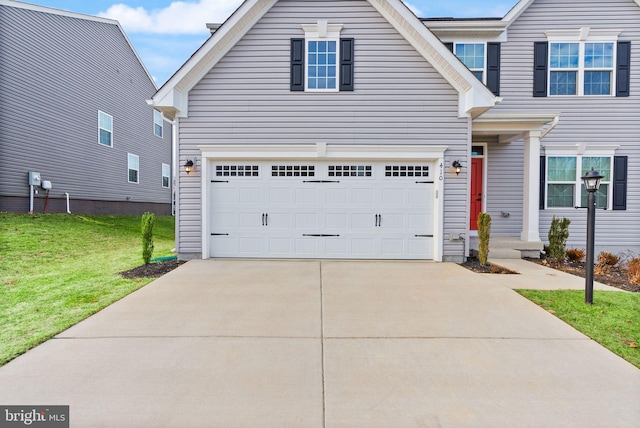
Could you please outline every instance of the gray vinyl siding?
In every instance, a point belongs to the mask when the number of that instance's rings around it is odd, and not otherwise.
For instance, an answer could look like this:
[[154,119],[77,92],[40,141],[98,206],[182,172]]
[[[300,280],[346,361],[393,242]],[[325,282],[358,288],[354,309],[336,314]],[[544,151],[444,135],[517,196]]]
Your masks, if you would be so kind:
[[[445,155],[449,164],[456,159],[466,160],[470,141],[469,120],[458,118],[458,93],[365,1],[292,1],[282,0],[275,5],[242,39],[190,92],[188,118],[180,119],[179,136],[179,157],[181,166],[187,160],[199,157],[197,145],[221,143],[300,144],[322,142],[330,144],[385,144],[448,145],[449,149]],[[300,24],[316,23],[319,18],[344,25],[341,36],[355,38],[355,91],[335,93],[290,92],[289,87],[290,38],[305,37]],[[189,176],[181,173],[179,219],[179,253],[199,253],[201,248],[200,197],[200,171]],[[445,233],[466,231],[468,215],[466,172],[457,177],[445,166]],[[462,257],[462,243],[445,241],[444,256]]]
[[[502,44],[501,93],[504,101],[492,111],[511,112],[560,112],[560,121],[557,127],[542,140],[542,144],[561,145],[585,144],[590,145],[618,145],[616,155],[629,157],[627,211],[597,211],[596,242],[597,248],[618,251],[632,250],[640,253],[640,8],[633,0],[613,0],[605,1],[583,0],[536,0],[508,30],[508,42]],[[631,97],[555,97],[533,98],[533,42],[546,41],[545,30],[576,29],[581,27],[622,30],[619,36],[619,41],[631,41]],[[584,247],[586,231],[586,210],[564,209],[547,209],[540,212],[540,233],[543,241],[547,243],[547,234],[552,216],[564,216],[571,219],[569,246]],[[488,197],[498,197],[489,205],[498,213],[508,201],[502,196],[508,193],[513,185],[513,181],[497,179],[490,184]],[[503,147],[489,146],[490,155],[496,152],[504,164],[521,164],[523,153],[523,144],[510,144],[508,152]],[[506,233],[510,228],[501,221],[493,222],[493,230]],[[499,178],[499,173],[493,171],[493,175]]]
[[[162,163],[171,164],[171,129],[167,123],[164,127],[164,138],[153,135],[153,110],[145,103],[156,91],[155,86],[119,28],[114,24],[7,6],[0,6],[0,142],[0,196],[28,196],[28,171],[39,171],[43,179],[53,182],[50,198],[63,198],[66,191],[70,194],[73,209],[73,200],[122,201],[160,203],[170,204],[171,190],[162,187]],[[113,116],[113,148],[98,144],[98,110]],[[138,154],[140,161],[139,184],[128,184],[127,153]]]
[[[524,161],[523,156],[513,156],[514,152],[524,153],[524,145],[522,141],[509,144],[488,144],[485,173],[487,173],[486,212],[491,215],[492,220],[491,229],[491,236],[500,237],[506,237],[521,236],[523,221],[523,202],[522,198],[524,182],[523,174],[524,168]],[[503,216],[503,212],[508,214]]]

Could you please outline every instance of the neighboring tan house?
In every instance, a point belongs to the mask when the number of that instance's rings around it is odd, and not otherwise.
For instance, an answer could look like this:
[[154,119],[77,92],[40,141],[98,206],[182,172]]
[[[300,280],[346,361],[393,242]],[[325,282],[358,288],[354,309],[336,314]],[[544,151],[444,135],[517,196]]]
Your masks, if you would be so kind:
[[513,244],[508,250],[491,250],[504,256],[538,254],[553,214],[572,218],[570,245],[584,246],[586,211],[573,207],[583,205],[580,176],[592,165],[605,175],[598,198],[607,211],[598,211],[596,242],[599,248],[640,251],[640,119],[640,7],[634,0],[596,1],[521,0],[504,18],[468,20],[420,20],[400,0],[247,0],[153,97],[152,104],[177,122],[177,248],[180,258],[246,257],[464,260],[474,243],[477,212],[492,214],[492,242],[504,240]]
[[171,214],[171,126],[146,102],[158,89],[117,21],[5,0],[0,0],[0,169],[0,211],[25,212],[60,212],[114,214],[138,214],[148,211],[166,215]]

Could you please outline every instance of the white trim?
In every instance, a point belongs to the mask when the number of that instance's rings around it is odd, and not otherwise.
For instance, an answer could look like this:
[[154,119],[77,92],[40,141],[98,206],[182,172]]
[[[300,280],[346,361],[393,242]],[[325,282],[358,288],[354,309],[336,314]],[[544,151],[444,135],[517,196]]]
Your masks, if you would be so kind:
[[[408,8],[401,0],[368,0],[371,5],[452,85],[459,95],[459,117],[476,117],[496,105],[500,100],[474,76]],[[267,12],[278,0],[246,0],[231,16],[179,70],[160,88],[149,102],[153,106],[173,117],[188,117],[188,93]]]
[[[325,161],[333,159],[342,160],[374,161],[393,160],[415,161],[421,160],[434,162],[438,166],[442,167],[447,146],[374,145],[333,145],[321,142],[314,144],[262,145],[257,144],[237,145],[204,145],[198,146],[202,156],[201,165],[201,222],[202,226],[201,245],[202,259],[210,258],[209,243],[210,232],[209,217],[209,205],[208,196],[211,177],[211,164],[216,160],[239,160],[243,159],[266,160],[272,159],[285,160],[316,160]],[[433,260],[442,262],[443,254],[444,212],[443,181],[434,178],[434,237]]]

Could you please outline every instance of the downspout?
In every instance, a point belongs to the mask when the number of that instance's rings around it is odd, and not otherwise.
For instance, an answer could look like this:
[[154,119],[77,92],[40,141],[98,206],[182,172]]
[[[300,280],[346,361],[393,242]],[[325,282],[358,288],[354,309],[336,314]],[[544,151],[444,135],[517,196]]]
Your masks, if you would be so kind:
[[69,193],[67,192],[65,192],[66,200],[66,210],[68,214],[71,214],[70,207]]

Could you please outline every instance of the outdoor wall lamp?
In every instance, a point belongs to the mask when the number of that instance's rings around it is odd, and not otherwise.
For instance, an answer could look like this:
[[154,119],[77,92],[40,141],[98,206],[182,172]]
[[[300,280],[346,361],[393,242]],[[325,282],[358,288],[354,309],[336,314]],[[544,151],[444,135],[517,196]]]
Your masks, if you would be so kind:
[[195,170],[194,162],[191,160],[187,160],[184,166],[185,170],[186,173],[189,174]]
[[588,193],[587,216],[587,239],[586,262],[585,287],[585,303],[589,304],[593,304],[593,286],[594,264],[594,250],[595,228],[596,194],[603,176],[592,168],[581,178]]
[[455,160],[452,164],[452,166],[455,170],[456,175],[459,175],[462,169],[462,164],[458,161],[460,160]]

